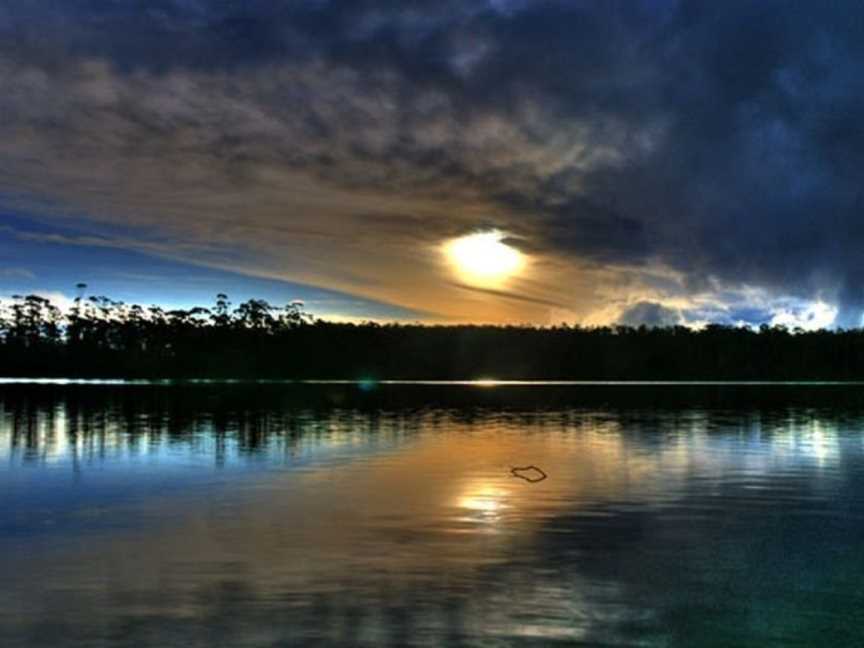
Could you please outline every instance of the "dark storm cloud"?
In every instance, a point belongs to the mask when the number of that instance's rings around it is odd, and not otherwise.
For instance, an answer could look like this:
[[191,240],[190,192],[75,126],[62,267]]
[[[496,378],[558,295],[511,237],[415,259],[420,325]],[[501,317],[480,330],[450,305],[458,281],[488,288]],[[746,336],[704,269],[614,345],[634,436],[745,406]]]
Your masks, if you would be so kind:
[[[660,264],[685,274],[684,290],[697,293],[716,280],[728,286],[755,286],[779,295],[839,304],[839,324],[857,324],[864,303],[860,171],[864,162],[864,76],[864,6],[857,2],[728,1],[724,2],[519,2],[465,1],[243,2],[190,0],[36,3],[12,0],[0,8],[0,57],[10,90],[0,106],[20,146],[0,159],[0,180],[7,190],[36,182],[22,176],[21,148],[38,138],[46,151],[86,149],[93,155],[118,158],[118,149],[186,163],[191,153],[222,169],[218,186],[254,187],[262,167],[293,168],[345,192],[376,192],[419,200],[440,196],[491,205],[484,222],[501,227],[538,253],[608,264]],[[398,238],[430,239],[464,231],[472,222],[448,209],[434,216],[376,214],[364,204],[356,218]],[[83,100],[75,65],[104,64]],[[79,98],[53,113],[43,105],[51,91]],[[111,120],[97,119],[104,98],[119,87],[120,95],[109,100]]]

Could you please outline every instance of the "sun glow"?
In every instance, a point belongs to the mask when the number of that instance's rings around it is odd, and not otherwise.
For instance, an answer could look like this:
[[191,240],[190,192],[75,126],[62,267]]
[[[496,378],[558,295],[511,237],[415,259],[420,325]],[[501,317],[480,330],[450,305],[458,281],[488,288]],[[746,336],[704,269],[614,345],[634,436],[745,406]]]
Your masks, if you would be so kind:
[[496,230],[467,235],[450,241],[445,245],[445,254],[459,276],[468,283],[485,286],[495,286],[520,271],[524,265],[523,255],[516,249],[502,242],[505,234]]
[[501,515],[508,507],[506,500],[506,492],[501,489],[488,485],[482,485],[471,488],[458,499],[458,506],[468,513],[468,518],[476,521],[491,522],[497,521]]

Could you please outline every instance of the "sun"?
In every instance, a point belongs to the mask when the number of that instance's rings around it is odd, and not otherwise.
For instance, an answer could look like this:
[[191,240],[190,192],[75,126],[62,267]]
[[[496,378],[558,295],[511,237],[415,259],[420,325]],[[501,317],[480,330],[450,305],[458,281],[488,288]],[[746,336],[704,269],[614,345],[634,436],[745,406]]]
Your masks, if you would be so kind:
[[456,272],[466,282],[477,285],[486,286],[498,285],[519,272],[524,267],[524,256],[515,248],[502,242],[505,236],[499,229],[471,234],[451,240],[444,245],[445,254]]

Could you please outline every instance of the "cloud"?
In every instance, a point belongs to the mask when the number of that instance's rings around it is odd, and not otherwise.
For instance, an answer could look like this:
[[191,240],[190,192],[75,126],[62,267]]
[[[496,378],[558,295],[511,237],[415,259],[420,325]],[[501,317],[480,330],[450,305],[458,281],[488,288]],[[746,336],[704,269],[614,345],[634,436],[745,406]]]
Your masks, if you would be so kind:
[[552,301],[528,296],[497,289],[479,287],[457,282],[454,282],[453,285],[463,290],[472,291],[477,293],[505,299],[529,303],[557,309],[565,308],[562,304]]
[[[14,0],[0,9],[0,113],[0,200],[6,207],[44,219],[72,218],[88,222],[94,237],[157,254],[350,292],[455,319],[543,321],[562,306],[577,319],[615,318],[625,304],[682,300],[727,304],[711,286],[758,287],[777,299],[820,300],[837,310],[837,324],[859,323],[864,297],[857,280],[864,270],[860,180],[864,136],[856,124],[864,103],[864,86],[857,71],[864,56],[864,10],[858,3],[636,2],[621,6],[605,3],[438,1],[399,6],[383,2],[251,3],[242,11],[232,5],[165,0],[142,4],[73,2],[43,5]],[[532,258],[532,272],[506,288],[522,300],[470,294],[455,287],[437,252],[441,241],[484,225],[507,231]],[[658,269],[673,279],[665,290],[653,282]]]
[[[801,328],[807,330],[815,330],[829,327],[834,325],[839,309],[820,301],[807,304],[796,304],[778,311],[771,317],[770,325],[781,325],[791,328]],[[851,323],[860,327],[861,322]]]
[[619,318],[618,323],[624,325],[637,327],[641,326],[654,327],[662,327],[680,324],[682,320],[681,314],[675,310],[654,302],[640,302],[626,309]]
[[22,279],[31,280],[36,278],[36,275],[31,271],[25,268],[0,268],[0,277],[5,278]]

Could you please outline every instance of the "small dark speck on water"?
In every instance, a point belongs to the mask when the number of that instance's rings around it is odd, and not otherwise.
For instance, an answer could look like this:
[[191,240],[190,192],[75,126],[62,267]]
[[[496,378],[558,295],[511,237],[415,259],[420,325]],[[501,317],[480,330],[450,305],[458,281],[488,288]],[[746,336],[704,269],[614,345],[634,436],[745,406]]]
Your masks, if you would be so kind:
[[543,470],[536,466],[532,465],[521,467],[512,467],[511,470],[512,475],[516,477],[524,480],[530,483],[535,483],[547,479],[548,475]]

